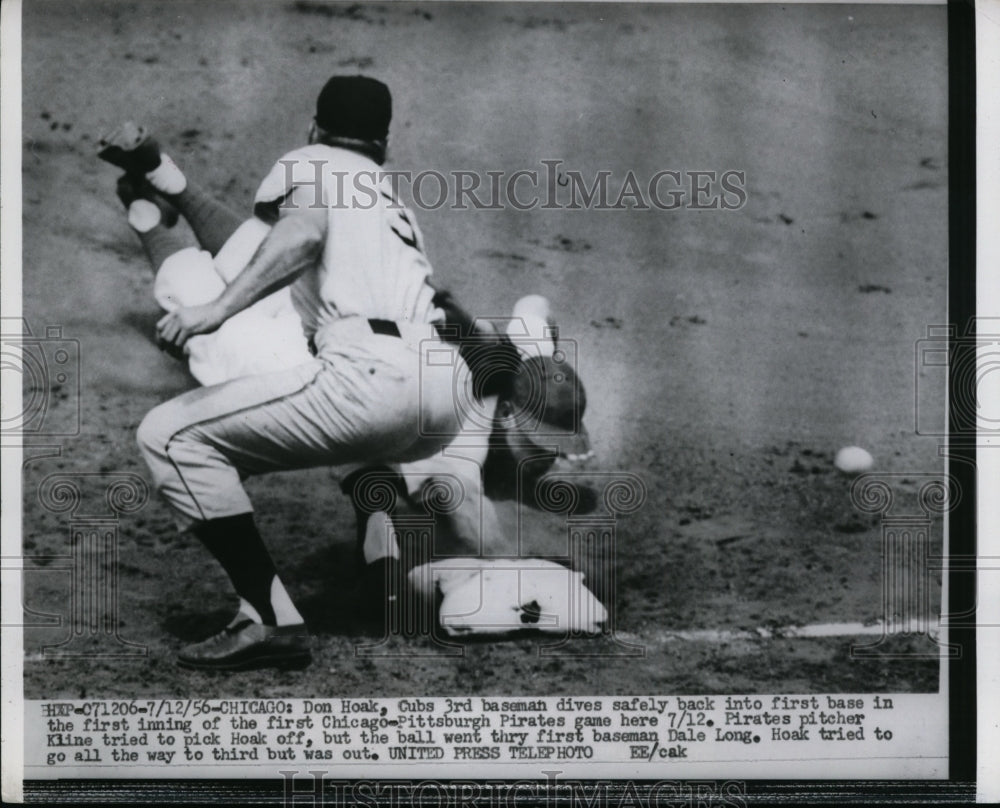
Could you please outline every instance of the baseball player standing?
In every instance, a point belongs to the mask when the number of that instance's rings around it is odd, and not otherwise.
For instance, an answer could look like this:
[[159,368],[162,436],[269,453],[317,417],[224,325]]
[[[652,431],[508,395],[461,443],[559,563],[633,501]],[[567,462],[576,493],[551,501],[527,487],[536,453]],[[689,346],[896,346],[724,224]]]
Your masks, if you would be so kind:
[[[557,422],[566,414],[566,399],[549,377],[561,372],[572,382],[573,368],[558,361],[556,330],[547,299],[534,294],[519,299],[499,334],[496,318],[476,320],[459,310],[447,292],[439,292],[434,301],[446,310],[448,323],[475,334],[511,340],[518,348],[519,361],[509,387],[465,404],[482,416],[431,457],[409,463],[344,470],[341,486],[356,508],[360,570],[359,605],[369,616],[383,615],[389,625],[411,625],[400,609],[419,608],[404,592],[439,601],[439,618],[445,631],[455,635],[504,633],[523,629],[584,632],[597,631],[607,612],[584,586],[581,575],[549,561],[508,555],[513,548],[501,529],[488,490],[513,491],[530,500],[534,487],[558,455],[574,461],[589,455],[589,443],[582,423],[569,433],[559,434]],[[144,178],[124,174],[118,181],[117,193],[153,266],[153,297],[164,311],[211,302],[245,266],[269,228],[254,217],[242,222],[236,214],[190,184],[169,204]],[[213,333],[192,337],[184,346],[191,375],[204,385],[290,367],[311,359],[287,286],[232,317]],[[434,539],[428,564],[417,548],[401,548],[392,523],[398,509],[435,513]],[[541,435],[518,424],[517,414],[537,405]],[[131,143],[145,139],[144,130],[127,123],[114,138]],[[582,417],[585,404],[582,385],[575,381],[569,401]],[[200,241],[173,226],[181,212]],[[542,390],[558,397],[553,403],[533,400]],[[449,489],[447,510],[438,508],[444,485]]]
[[[493,427],[489,441],[483,442],[482,422],[431,457],[378,470],[367,466],[348,476],[342,486],[355,505],[365,572],[360,592],[369,610],[376,613],[392,603],[407,577],[392,530],[392,507],[384,501],[385,485],[374,509],[362,483],[391,481],[398,495],[417,508],[440,493],[440,486],[458,484],[457,506],[439,515],[432,557],[449,559],[408,575],[414,589],[432,595],[427,586],[435,586],[445,597],[440,618],[448,631],[493,633],[523,627],[517,619],[523,600],[529,613],[546,603],[551,628],[596,630],[604,609],[590,597],[577,572],[566,578],[576,595],[553,583],[570,571],[540,559],[509,559],[486,562],[476,556],[505,547],[492,503],[483,494],[484,475],[509,487],[516,478],[527,484],[550,467],[556,454],[576,460],[589,454],[589,445],[582,424],[559,425],[583,414],[583,388],[556,351],[555,330],[546,300],[535,295],[520,299],[501,336],[491,320],[474,321],[443,291],[432,300],[447,313],[448,326],[464,335],[463,347],[473,344],[473,352],[458,350],[474,364],[497,341],[514,341],[520,358],[506,385],[497,385],[480,400],[459,403],[478,410]],[[216,299],[241,272],[268,233],[270,227],[255,216],[245,220],[188,182],[139,126],[128,124],[104,141],[101,157],[128,170],[118,183],[118,194],[155,270],[154,296],[164,311],[206,304]],[[309,361],[311,357],[286,286],[227,319],[217,331],[191,337],[183,346],[193,377],[208,386],[246,375],[280,370]],[[515,622],[479,623],[469,601],[476,595],[473,578],[482,572],[481,585]],[[519,423],[518,413],[538,408],[541,437]],[[189,223],[202,250],[172,226],[179,211]],[[171,191],[158,191],[143,174],[148,169],[156,184]]]
[[[514,492],[530,501],[533,488],[559,455],[573,461],[589,455],[589,441],[581,423],[569,434],[558,434],[558,424],[539,424],[538,433],[518,425],[517,413],[536,408],[535,391],[557,391],[559,386],[538,376],[564,372],[572,379],[572,368],[558,362],[556,331],[547,300],[533,294],[519,299],[502,331],[519,349],[520,362],[510,387],[470,404],[482,418],[429,458],[390,466],[337,469],[357,514],[359,561],[358,605],[369,617],[383,616],[387,625],[413,625],[401,609],[423,609],[411,595],[436,601],[443,630],[455,636],[500,634],[521,630],[598,632],[607,612],[583,584],[582,575],[545,559],[520,557],[499,524],[488,491]],[[189,185],[177,203],[191,227],[206,243],[196,245],[186,233],[172,226],[179,212],[141,178],[122,176],[116,189],[154,269],[153,298],[165,310],[205,303],[219,296],[227,280],[237,276],[268,228],[254,218],[240,224],[237,215]],[[204,385],[292,366],[311,358],[286,287],[234,316],[214,333],[193,337],[184,345],[191,374]],[[397,512],[411,509],[436,515],[429,563],[416,548],[400,547],[393,524]],[[446,292],[434,298],[448,311],[450,324],[460,319],[479,334],[495,333],[500,322],[491,317],[478,322],[458,310]],[[558,422],[567,408],[557,400],[537,407],[540,418]],[[585,405],[582,385],[574,383],[575,408],[581,416]],[[451,490],[446,511],[438,508],[443,485]],[[124,140],[140,136],[137,127],[126,125]],[[214,256],[207,247],[224,243]]]
[[[430,324],[444,319],[427,279],[431,272],[410,213],[395,199],[387,182],[374,201],[353,178],[361,172],[374,172],[384,158],[391,112],[390,93],[383,83],[362,76],[335,76],[321,89],[307,146],[283,156],[263,181],[255,197],[255,215],[270,227],[247,266],[210,303],[176,308],[158,322],[158,336],[166,348],[179,352],[193,337],[214,332],[235,315],[287,285],[315,358],[284,371],[239,378],[186,393],[153,409],[138,427],[138,442],[159,493],[223,566],[241,600],[237,615],[221,633],[181,650],[179,661],[186,666],[229,670],[265,664],[296,665],[309,663],[308,634],[257,529],[242,479],[253,474],[323,465],[419,459],[439,449],[442,435],[457,434],[460,425],[451,392],[452,368],[426,360],[438,337]],[[110,144],[119,150],[116,162],[134,175],[140,173],[169,200],[182,196],[188,183],[182,172],[148,140],[135,144]]]

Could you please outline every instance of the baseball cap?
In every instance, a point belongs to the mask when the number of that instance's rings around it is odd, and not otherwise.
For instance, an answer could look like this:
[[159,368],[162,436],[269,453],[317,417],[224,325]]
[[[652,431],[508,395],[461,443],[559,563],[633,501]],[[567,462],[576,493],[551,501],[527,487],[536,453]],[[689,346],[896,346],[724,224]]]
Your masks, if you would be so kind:
[[317,125],[330,134],[372,141],[387,139],[392,112],[391,94],[387,86],[379,80],[360,75],[350,76],[337,75],[330,78],[323,87],[317,99],[315,120]]
[[514,378],[511,399],[519,420],[524,426],[524,434],[531,442],[540,447],[556,446],[562,456],[588,456],[591,452],[589,436],[582,420],[586,405],[586,394],[582,383],[561,352],[555,351],[552,356],[542,355],[524,359]]

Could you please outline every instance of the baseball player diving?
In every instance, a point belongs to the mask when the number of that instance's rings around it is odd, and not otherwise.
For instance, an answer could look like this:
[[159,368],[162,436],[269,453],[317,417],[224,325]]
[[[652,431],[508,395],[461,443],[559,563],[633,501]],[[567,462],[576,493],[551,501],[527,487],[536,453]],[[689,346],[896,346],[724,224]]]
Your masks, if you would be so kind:
[[[279,159],[256,193],[253,216],[245,220],[197,189],[141,128],[127,125],[103,142],[102,157],[125,170],[117,191],[156,271],[153,296],[167,313],[156,326],[163,348],[186,355],[193,376],[204,385],[153,409],[141,423],[137,439],[158,491],[225,569],[240,600],[236,616],[221,633],[181,650],[180,663],[215,670],[309,662],[308,634],[257,529],[241,480],[252,474],[322,465],[355,467],[344,483],[362,520],[359,530],[365,560],[387,583],[396,580],[400,554],[390,523],[395,503],[368,503],[359,487],[364,480],[388,474],[401,498],[418,501],[444,476],[467,486],[463,505],[450,514],[456,545],[475,555],[499,533],[491,503],[481,495],[479,468],[490,446],[481,439],[445,460],[443,447],[456,444],[468,413],[455,405],[454,379],[463,378],[461,398],[494,407],[508,451],[541,454],[514,410],[544,387],[542,417],[553,423],[561,384],[583,392],[572,370],[553,373],[554,351],[510,364],[512,341],[472,320],[428,283],[431,271],[414,218],[383,182],[375,201],[351,179],[360,172],[375,172],[384,160],[392,105],[387,87],[371,78],[334,76],[320,93],[308,145]],[[459,565],[433,562],[410,582],[442,591],[466,589],[473,573]],[[566,456],[589,452],[583,426],[562,419],[559,432],[547,428],[545,442]],[[529,337],[538,325],[545,301],[530,298],[520,304],[526,317],[515,317]],[[190,223],[201,250],[171,227],[178,211]],[[447,349],[449,340],[459,348],[451,365],[427,361],[430,353]],[[510,371],[496,373],[505,360]]]

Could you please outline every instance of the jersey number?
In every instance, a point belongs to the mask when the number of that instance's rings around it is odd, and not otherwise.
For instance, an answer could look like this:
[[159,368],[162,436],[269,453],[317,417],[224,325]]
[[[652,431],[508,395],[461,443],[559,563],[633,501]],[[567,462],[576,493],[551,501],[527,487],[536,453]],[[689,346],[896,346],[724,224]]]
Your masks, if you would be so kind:
[[[397,225],[389,225],[392,232],[402,240],[405,245],[422,252],[415,229],[407,214],[406,209],[401,206],[397,208],[398,220]],[[390,196],[383,194],[389,200],[395,202],[395,200]]]

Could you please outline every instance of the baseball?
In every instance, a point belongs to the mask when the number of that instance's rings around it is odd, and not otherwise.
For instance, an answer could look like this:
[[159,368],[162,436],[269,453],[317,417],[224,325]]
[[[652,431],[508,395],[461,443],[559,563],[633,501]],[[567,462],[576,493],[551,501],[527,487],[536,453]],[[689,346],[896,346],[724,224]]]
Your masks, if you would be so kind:
[[856,446],[848,446],[840,449],[835,458],[834,463],[837,469],[847,474],[858,474],[872,468],[874,461],[870,453],[864,449]]

